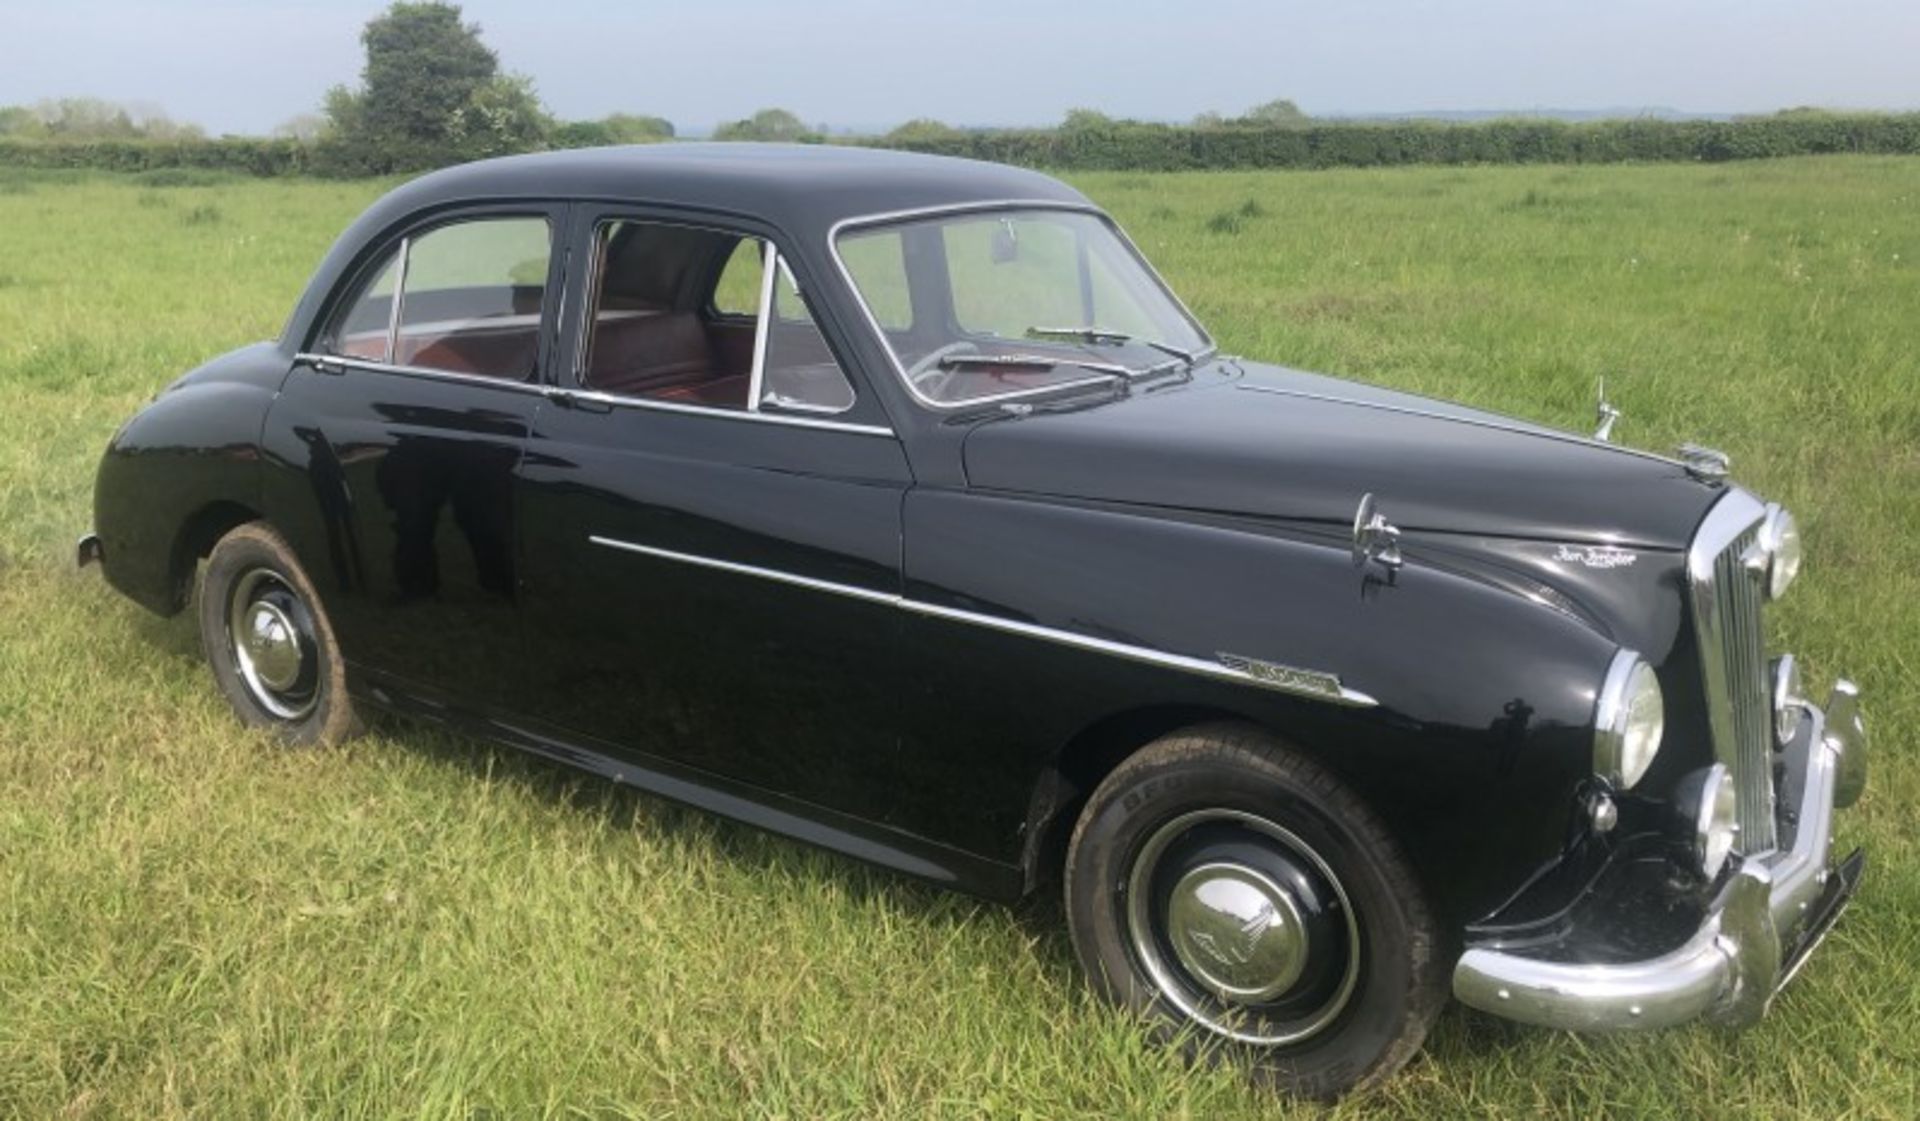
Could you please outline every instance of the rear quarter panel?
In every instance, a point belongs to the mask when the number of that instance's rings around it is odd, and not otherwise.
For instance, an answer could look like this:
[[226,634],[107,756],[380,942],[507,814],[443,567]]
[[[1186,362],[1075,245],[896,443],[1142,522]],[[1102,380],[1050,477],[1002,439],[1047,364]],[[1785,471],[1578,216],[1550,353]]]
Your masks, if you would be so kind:
[[227,354],[176,381],[122,426],[109,445],[97,472],[93,524],[103,543],[105,576],[115,588],[154,612],[173,614],[184,605],[200,542],[196,538],[258,510],[260,452],[258,439],[264,415],[288,366],[271,344],[258,344]]

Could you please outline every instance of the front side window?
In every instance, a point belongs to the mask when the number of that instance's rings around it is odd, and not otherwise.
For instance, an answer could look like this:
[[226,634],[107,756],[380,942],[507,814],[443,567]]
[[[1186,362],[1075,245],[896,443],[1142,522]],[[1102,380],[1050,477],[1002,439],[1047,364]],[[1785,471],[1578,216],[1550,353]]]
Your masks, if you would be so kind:
[[384,263],[375,268],[361,292],[344,307],[321,343],[326,352],[369,361],[499,379],[524,380],[534,374],[550,253],[550,227],[543,217],[499,217],[456,222],[404,238]]
[[396,249],[377,267],[358,295],[339,312],[319,347],[326,353],[380,363],[390,363],[393,322],[392,316],[401,252]]
[[602,223],[595,233],[591,317],[587,324],[581,377],[586,387],[620,395],[714,409],[825,414],[845,411],[854,404],[854,389],[823,338],[791,271],[767,241],[719,230],[656,222],[615,220]]
[[917,396],[935,406],[962,405],[1117,377],[1135,377],[1206,354],[1212,344],[1119,234],[1102,217],[1081,211],[1032,209],[961,213],[891,225],[855,228],[840,235],[835,249]]

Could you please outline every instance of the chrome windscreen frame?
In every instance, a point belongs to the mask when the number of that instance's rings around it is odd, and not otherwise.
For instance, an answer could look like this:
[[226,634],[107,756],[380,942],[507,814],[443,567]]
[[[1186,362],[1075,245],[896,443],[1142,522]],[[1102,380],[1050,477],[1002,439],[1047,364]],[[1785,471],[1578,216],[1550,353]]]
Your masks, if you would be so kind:
[[1096,386],[1113,382],[1108,374],[950,402],[941,401],[924,395],[913,383],[840,253],[839,239],[846,231],[904,223],[949,215],[1010,210],[1055,210],[1093,215],[1107,226],[1205,343],[1195,353],[1196,364],[1218,354],[1218,344],[1119,224],[1093,204],[1053,200],[1006,199],[943,205],[854,216],[837,221],[827,230],[827,250],[851,299],[860,310],[869,331],[901,383],[920,406],[939,412],[950,412],[1059,392],[1071,388]]

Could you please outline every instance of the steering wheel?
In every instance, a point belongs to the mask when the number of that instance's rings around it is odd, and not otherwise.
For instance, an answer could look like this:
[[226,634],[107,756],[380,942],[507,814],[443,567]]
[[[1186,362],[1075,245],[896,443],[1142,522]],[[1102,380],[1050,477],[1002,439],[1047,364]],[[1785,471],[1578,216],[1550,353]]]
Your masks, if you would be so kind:
[[913,363],[907,370],[907,378],[914,387],[926,396],[938,399],[943,398],[946,390],[959,371],[940,367],[941,361],[948,357],[961,354],[980,353],[980,348],[972,342],[961,340],[938,347]]

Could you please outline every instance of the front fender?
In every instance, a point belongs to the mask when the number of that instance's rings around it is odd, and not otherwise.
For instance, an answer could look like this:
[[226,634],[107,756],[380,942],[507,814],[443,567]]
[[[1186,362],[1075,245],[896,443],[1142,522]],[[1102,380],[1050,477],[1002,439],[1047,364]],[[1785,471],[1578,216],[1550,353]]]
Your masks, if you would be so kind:
[[1341,686],[1376,702],[1356,708],[1249,681],[1226,684],[1168,665],[1144,695],[1138,672],[1113,672],[1112,712],[1150,703],[1242,711],[1306,751],[1356,787],[1379,810],[1446,905],[1461,917],[1477,917],[1562,852],[1590,765],[1596,691],[1618,644],[1576,611],[1556,610],[1412,546],[1400,571],[1354,567],[1346,533],[1251,520],[968,492],[920,490],[910,494],[907,512],[908,597],[1194,660],[1218,661],[1223,654],[1338,677]]

